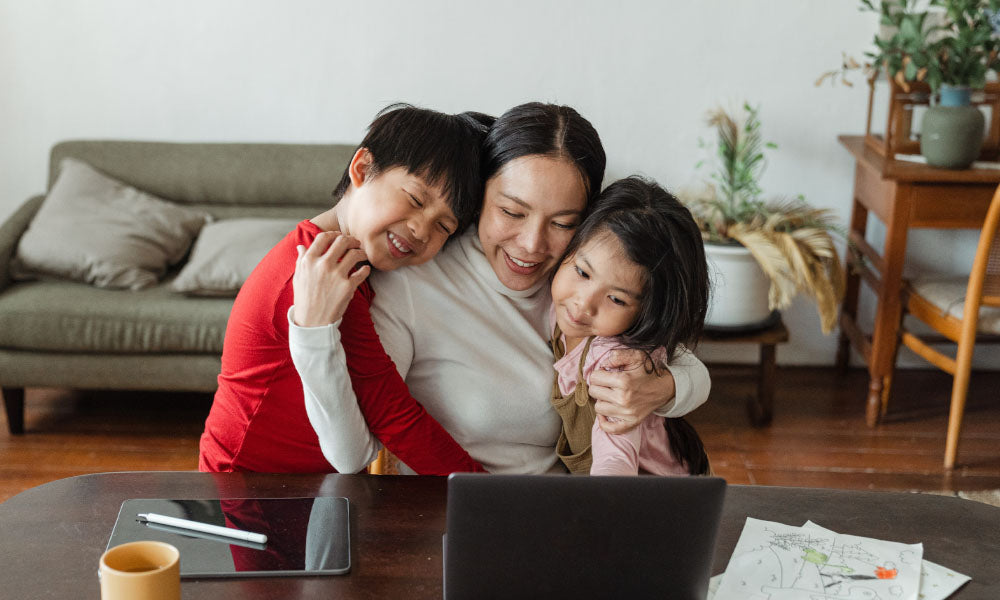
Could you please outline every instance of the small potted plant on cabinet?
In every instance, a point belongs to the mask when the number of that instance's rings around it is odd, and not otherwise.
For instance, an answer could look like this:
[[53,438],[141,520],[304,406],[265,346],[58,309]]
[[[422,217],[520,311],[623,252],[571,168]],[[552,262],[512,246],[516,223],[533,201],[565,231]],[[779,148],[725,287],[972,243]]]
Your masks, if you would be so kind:
[[972,94],[986,87],[988,73],[1000,71],[998,28],[1000,24],[1000,0],[860,0],[863,10],[879,13],[882,32],[874,38],[875,49],[865,55],[871,61],[864,65],[846,57],[841,69],[824,74],[817,83],[839,77],[845,82],[847,71],[863,68],[872,80],[882,71],[907,93],[914,82],[929,89],[932,101],[921,122],[920,152],[931,166],[960,169],[966,168],[979,156],[984,134],[985,120],[981,111],[972,104]]
[[686,201],[701,229],[713,278],[712,301],[705,327],[724,330],[750,330],[767,325],[773,311],[787,307],[797,292],[803,292],[815,299],[824,333],[830,332],[835,324],[844,282],[841,264],[830,232],[840,231],[830,210],[813,208],[801,198],[763,200],[759,179],[765,167],[765,150],[775,145],[763,142],[757,108],[746,104],[734,115],[719,107],[709,113],[708,122],[716,131],[715,166],[711,182],[698,192],[687,195]]

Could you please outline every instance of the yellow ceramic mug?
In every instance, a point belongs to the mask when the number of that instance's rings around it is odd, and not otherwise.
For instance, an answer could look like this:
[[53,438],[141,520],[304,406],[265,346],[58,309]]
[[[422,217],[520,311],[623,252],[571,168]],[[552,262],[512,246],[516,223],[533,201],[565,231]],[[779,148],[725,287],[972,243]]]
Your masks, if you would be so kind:
[[106,551],[101,557],[99,571],[102,600],[177,600],[181,599],[180,586],[179,553],[176,547],[166,543],[154,541],[137,541],[116,546]]

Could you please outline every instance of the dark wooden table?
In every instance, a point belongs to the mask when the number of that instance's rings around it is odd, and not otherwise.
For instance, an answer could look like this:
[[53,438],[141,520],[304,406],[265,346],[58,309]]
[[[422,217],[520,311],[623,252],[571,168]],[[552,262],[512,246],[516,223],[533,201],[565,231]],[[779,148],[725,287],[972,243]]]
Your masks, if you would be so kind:
[[[60,480],[28,490],[0,504],[0,597],[14,599],[63,599],[100,598],[96,570],[123,501],[130,498],[174,498],[347,496],[351,501],[353,570],[346,576],[181,581],[185,599],[384,598],[442,598],[441,536],[445,526],[446,479],[410,476],[216,474],[189,472],[131,472],[88,475]],[[953,597],[961,600],[995,598],[1000,594],[1000,508],[956,498],[914,494],[748,486],[729,486],[712,573],[723,573],[747,516],[799,525],[809,519],[835,531],[908,543],[923,542],[925,558],[972,576],[972,581]]]
[[[908,232],[912,228],[956,229],[981,227],[994,191],[1000,183],[1000,170],[990,169],[948,170],[905,161],[888,160],[867,145],[863,136],[840,136],[839,141],[854,157],[856,165],[849,237],[852,244],[847,257],[847,285],[840,316],[841,332],[836,364],[843,370],[848,366],[849,350],[852,346],[862,355],[869,370],[870,381],[866,411],[866,423],[874,427],[886,410],[897,348],[902,304],[903,270]],[[869,285],[878,297],[872,334],[865,333],[856,321],[861,280]],[[884,250],[880,253],[865,238],[869,213],[886,224]]]

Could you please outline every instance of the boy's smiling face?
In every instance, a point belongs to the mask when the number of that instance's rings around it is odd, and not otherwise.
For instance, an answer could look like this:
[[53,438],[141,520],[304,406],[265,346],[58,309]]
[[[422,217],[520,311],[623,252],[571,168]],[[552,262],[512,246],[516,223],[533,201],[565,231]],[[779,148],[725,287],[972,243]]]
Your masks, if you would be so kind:
[[458,222],[441,188],[402,167],[393,168],[369,177],[370,154],[361,149],[351,165],[352,188],[342,201],[345,210],[338,212],[342,232],[357,238],[373,268],[384,271],[426,262],[438,253],[449,236],[457,230]]

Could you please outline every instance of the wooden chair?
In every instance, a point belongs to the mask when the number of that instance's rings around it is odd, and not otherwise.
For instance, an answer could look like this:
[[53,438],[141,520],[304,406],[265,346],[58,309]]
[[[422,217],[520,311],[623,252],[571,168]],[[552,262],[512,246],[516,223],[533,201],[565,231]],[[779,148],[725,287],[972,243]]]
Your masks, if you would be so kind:
[[[968,278],[919,277],[908,282],[904,290],[904,304],[903,317],[908,314],[927,324],[941,335],[936,337],[918,336],[901,324],[901,342],[922,357],[954,377],[944,461],[945,470],[954,468],[965,405],[974,346],[977,341],[981,343],[1000,343],[1000,236],[997,229],[1000,224],[1000,187],[993,198],[982,229],[972,269]],[[957,352],[954,358],[932,348],[930,344],[949,341],[957,343]]]
[[398,467],[398,459],[393,454],[383,447],[379,452],[375,460],[368,466],[368,473],[375,475],[388,475],[399,474]]

